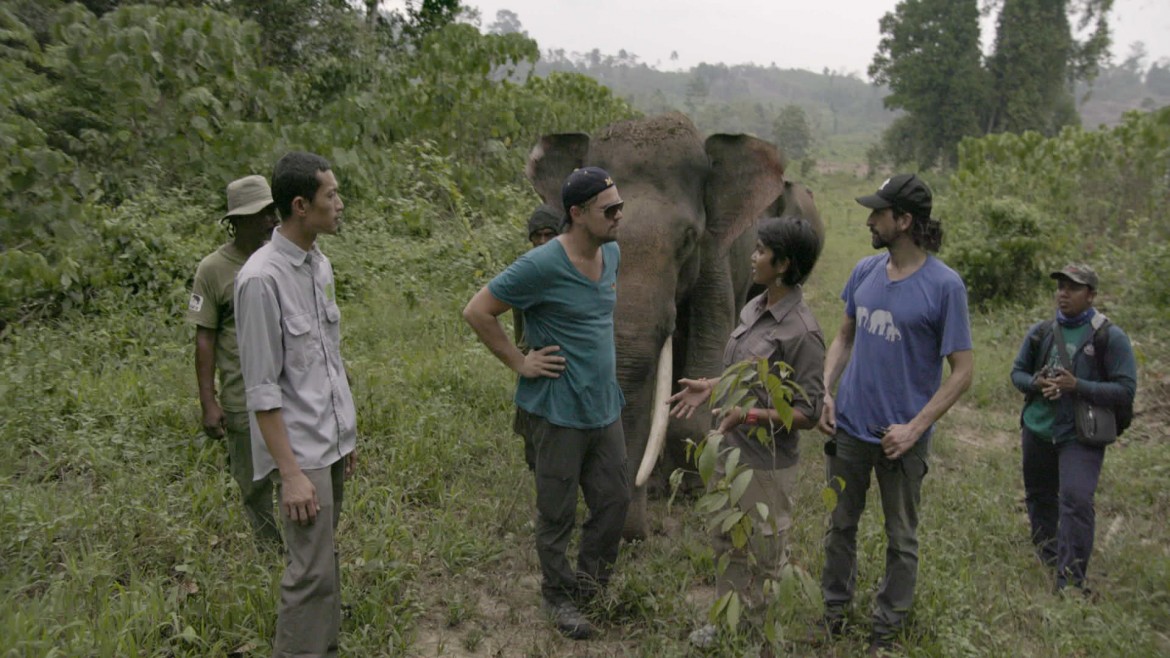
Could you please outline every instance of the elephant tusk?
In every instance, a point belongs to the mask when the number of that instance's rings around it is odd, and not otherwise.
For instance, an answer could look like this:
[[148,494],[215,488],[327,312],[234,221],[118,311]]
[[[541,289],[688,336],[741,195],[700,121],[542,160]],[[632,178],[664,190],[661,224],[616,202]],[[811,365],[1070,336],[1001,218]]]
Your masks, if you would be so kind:
[[673,356],[672,337],[668,336],[660,352],[657,370],[652,419],[649,436],[640,466],[635,479],[635,487],[641,487],[646,483],[664,446],[667,427],[669,421],[667,401],[670,395],[673,374],[672,372]]

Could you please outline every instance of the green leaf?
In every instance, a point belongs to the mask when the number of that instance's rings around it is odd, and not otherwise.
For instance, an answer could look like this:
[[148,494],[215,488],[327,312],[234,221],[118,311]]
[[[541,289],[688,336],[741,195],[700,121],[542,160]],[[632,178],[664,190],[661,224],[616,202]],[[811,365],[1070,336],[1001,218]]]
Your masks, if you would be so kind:
[[721,524],[721,532],[726,533],[737,523],[744,517],[744,512],[736,510],[731,512],[723,520]]
[[725,573],[730,564],[731,556],[730,552],[724,552],[719,558],[716,564],[716,574],[721,575]]
[[[744,515],[740,522],[731,527],[730,533],[731,543],[735,549],[742,549],[747,545],[751,523],[750,517]],[[748,555],[749,559],[754,563],[754,555]]]
[[827,510],[830,512],[834,511],[838,502],[838,493],[831,487],[827,486],[822,489],[821,494],[822,500]]
[[718,445],[719,441],[714,439],[714,437],[709,436],[705,440],[700,451],[697,465],[701,479],[705,485],[710,482],[715,472],[717,463],[718,453]]
[[717,599],[708,612],[709,621],[714,624],[717,624],[720,617],[724,612],[728,606],[731,599],[736,593],[733,591],[729,591]]
[[[741,452],[739,448],[732,448],[728,453],[724,468],[724,473],[729,476],[734,476],[739,465],[739,461],[741,456]],[[735,504],[734,500],[731,504]]]
[[737,506],[743,494],[749,485],[752,479],[754,473],[752,469],[746,469],[736,475],[731,485],[730,490],[729,501],[732,506]]
[[765,503],[761,502],[756,502],[756,510],[762,522],[767,522],[769,517],[770,511],[768,507]]
[[740,599],[737,593],[732,590],[731,595],[726,606],[726,617],[729,628],[734,631],[737,627],[740,620],[741,606]]
[[722,509],[727,505],[729,497],[727,492],[721,491],[707,494],[700,498],[696,505],[696,511],[702,514],[711,514]]

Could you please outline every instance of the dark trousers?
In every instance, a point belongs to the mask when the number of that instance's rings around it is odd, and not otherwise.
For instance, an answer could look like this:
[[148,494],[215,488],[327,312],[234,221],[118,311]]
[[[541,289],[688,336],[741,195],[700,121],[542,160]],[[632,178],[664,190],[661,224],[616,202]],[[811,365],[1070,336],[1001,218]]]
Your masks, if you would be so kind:
[[839,431],[835,435],[836,455],[828,458],[829,485],[838,493],[837,505],[831,514],[829,527],[824,537],[825,557],[822,585],[826,617],[840,618],[854,596],[857,574],[856,542],[859,521],[864,509],[872,472],[876,475],[885,522],[885,532],[887,539],[885,574],[876,597],[873,613],[873,633],[886,637],[899,631],[912,604],[916,585],[918,561],[918,542],[916,533],[922,482],[927,471],[928,441],[920,441],[898,460],[888,460],[879,444],[869,443]]
[[1028,515],[1031,525],[1032,539],[1041,560],[1056,568],[1057,586],[1083,586],[1094,539],[1095,521],[1094,498],[1104,457],[1105,448],[1084,446],[1075,440],[1057,443],[1037,437],[1025,427],[1022,431],[1022,465]]
[[[548,603],[557,604],[573,599],[585,588],[600,588],[607,584],[618,555],[622,531],[630,500],[624,436],[620,421],[599,429],[581,430],[553,425],[543,418],[532,416],[531,437],[535,453],[535,470],[537,507],[536,546],[542,570],[542,595]],[[566,554],[576,517],[578,487],[582,491],[589,515],[582,528],[576,572],[570,566]]]

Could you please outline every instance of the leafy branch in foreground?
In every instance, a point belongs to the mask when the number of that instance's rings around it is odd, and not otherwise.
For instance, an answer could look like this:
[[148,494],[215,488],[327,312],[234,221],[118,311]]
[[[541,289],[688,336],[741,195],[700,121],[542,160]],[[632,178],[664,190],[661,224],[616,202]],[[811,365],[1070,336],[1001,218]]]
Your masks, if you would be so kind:
[[[753,468],[741,462],[741,449],[724,445],[725,435],[716,428],[698,442],[688,440],[687,459],[694,462],[706,492],[695,504],[696,511],[705,518],[708,531],[713,535],[727,538],[732,548],[719,555],[716,564],[716,576],[723,576],[733,559],[741,558],[755,566],[757,559],[750,546],[753,536],[770,528],[773,534],[779,531],[772,511],[763,503],[747,504],[743,499],[754,474]],[[738,408],[744,415],[765,401],[765,406],[775,411],[779,419],[761,415],[761,424],[753,427],[747,433],[748,437],[774,450],[773,434],[782,427],[790,431],[794,419],[793,400],[796,395],[804,396],[805,392],[795,380],[793,367],[783,362],[770,363],[763,358],[739,362],[726,369],[713,389],[710,404],[715,405],[720,421]],[[763,629],[768,642],[779,642],[777,619],[779,608],[775,604],[790,595],[807,594],[811,587],[809,576],[789,564],[784,570],[781,582],[765,579],[762,590],[767,605]],[[743,594],[733,589],[718,598],[708,611],[709,622],[735,631],[745,610]],[[672,501],[686,473],[682,468],[671,475]],[[828,486],[823,497],[835,506],[838,491]]]

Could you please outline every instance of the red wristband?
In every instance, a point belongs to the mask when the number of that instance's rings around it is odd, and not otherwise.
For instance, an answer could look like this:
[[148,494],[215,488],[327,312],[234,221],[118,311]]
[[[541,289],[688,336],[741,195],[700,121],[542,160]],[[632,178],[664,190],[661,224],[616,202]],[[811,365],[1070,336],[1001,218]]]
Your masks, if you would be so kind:
[[748,410],[744,420],[744,424],[751,425],[758,425],[760,417],[760,410],[755,408]]

